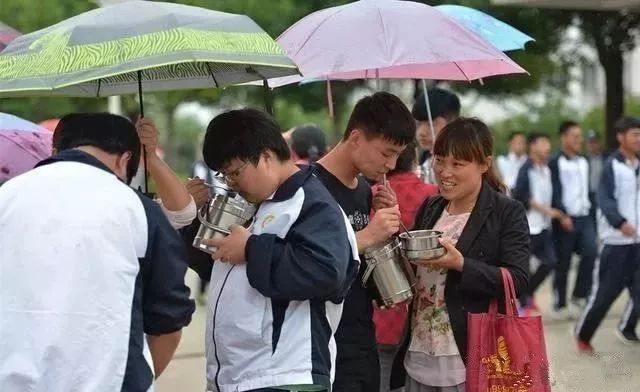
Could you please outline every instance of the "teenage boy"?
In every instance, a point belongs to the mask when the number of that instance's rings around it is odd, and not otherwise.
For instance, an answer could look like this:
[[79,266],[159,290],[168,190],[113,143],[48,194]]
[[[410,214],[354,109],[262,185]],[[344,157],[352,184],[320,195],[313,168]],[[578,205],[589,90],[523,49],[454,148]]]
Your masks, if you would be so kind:
[[542,133],[532,133],[528,136],[529,158],[521,167],[512,193],[515,199],[521,201],[527,210],[527,216],[530,234],[532,253],[540,262],[539,266],[531,276],[527,292],[523,293],[520,298],[521,306],[525,312],[537,312],[533,299],[536,290],[544,281],[554,268],[557,260],[553,244],[551,230],[551,222],[555,219],[560,219],[564,216],[561,211],[552,207],[553,185],[551,179],[551,173],[547,163],[551,149],[550,137]]
[[[394,169],[398,157],[409,143],[415,139],[416,123],[408,109],[399,98],[389,93],[381,92],[361,99],[356,105],[351,115],[341,142],[315,165],[317,175],[346,213],[356,234],[359,252],[384,241],[400,229],[400,214],[395,195],[386,189],[379,191],[373,201],[371,189],[365,178],[380,182],[385,174]],[[361,281],[366,263],[362,263],[358,279],[354,282],[345,300],[345,307],[342,320],[336,334],[338,349],[334,392],[370,392],[379,390],[380,372],[373,320],[373,295]],[[369,215],[373,206],[376,211],[370,222]]]
[[434,139],[446,125],[459,117],[461,109],[461,104],[457,95],[451,91],[436,87],[428,89],[427,96],[429,101],[432,121],[433,121],[433,135],[432,133],[429,118],[429,112],[426,105],[425,98],[423,93],[419,94],[412,108],[412,114],[416,122],[416,139],[420,148],[419,161],[420,175],[425,183],[435,184],[435,178],[432,168],[432,149],[435,141]]
[[[552,207],[561,211],[565,215],[554,224],[553,234],[558,260],[554,274],[554,285],[555,301],[551,317],[558,320],[575,318],[580,308],[584,308],[592,288],[592,273],[597,251],[597,238],[594,219],[591,214],[591,204],[589,198],[589,165],[587,159],[580,155],[583,141],[582,130],[578,122],[566,121],[560,125],[559,131],[561,146],[560,154],[549,162],[553,184]],[[581,256],[571,300],[573,309],[567,309],[568,278],[573,252],[579,253]]]
[[[634,305],[640,304],[640,239],[638,235],[640,224],[640,190],[638,186],[640,179],[640,162],[638,158],[640,151],[640,119],[627,117],[618,121],[615,126],[618,141],[620,145],[619,149],[608,158],[604,166],[598,193],[599,205],[602,216],[599,222],[599,236],[604,244],[597,269],[597,283],[582,317],[577,326],[577,346],[579,351],[589,353],[595,351],[590,343],[593,336],[612,304],[625,287],[629,288]],[[625,340],[631,343],[640,341],[631,327],[628,331],[622,330],[618,333],[626,333]]]
[[[336,344],[333,337],[340,320],[344,298],[358,271],[358,256],[355,236],[344,213],[309,167],[298,168],[293,161],[278,124],[266,113],[251,108],[226,112],[213,119],[207,128],[202,155],[208,167],[218,172],[230,188],[258,207],[251,227],[232,226],[228,236],[219,240],[209,240],[208,244],[217,247],[213,262],[203,253],[190,259],[191,267],[210,283],[206,345],[208,390],[221,392],[242,391],[330,391],[335,369]],[[187,243],[191,244],[197,224],[188,229]]]
[[141,145],[135,126],[125,118],[107,113],[89,113],[65,117],[65,149],[38,164],[36,168],[5,183],[0,190],[0,319],[0,350],[3,359],[0,368],[0,391],[5,392],[42,391],[148,391],[169,363],[195,308],[183,279],[187,268],[182,241],[157,204],[128,186],[138,167]]

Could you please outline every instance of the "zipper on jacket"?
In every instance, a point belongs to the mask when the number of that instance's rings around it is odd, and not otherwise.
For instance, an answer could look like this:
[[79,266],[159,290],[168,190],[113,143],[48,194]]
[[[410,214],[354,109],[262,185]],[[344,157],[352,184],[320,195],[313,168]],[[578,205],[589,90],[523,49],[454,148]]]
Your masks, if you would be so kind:
[[219,379],[220,369],[220,362],[218,354],[218,346],[216,342],[215,335],[216,317],[219,304],[222,293],[227,281],[230,274],[235,267],[234,264],[229,270],[226,275],[221,286],[214,308],[212,322],[212,338],[214,345],[214,354],[217,366],[216,374],[214,379],[217,390],[220,391]]

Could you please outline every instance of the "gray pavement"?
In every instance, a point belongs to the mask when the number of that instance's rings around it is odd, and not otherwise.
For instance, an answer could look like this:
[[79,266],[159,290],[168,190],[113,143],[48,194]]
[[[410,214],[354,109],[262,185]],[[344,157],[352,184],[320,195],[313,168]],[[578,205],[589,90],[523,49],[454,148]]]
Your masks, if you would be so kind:
[[[570,333],[570,328],[574,323],[553,321],[546,317],[551,302],[550,295],[551,291],[548,282],[541,289],[536,299],[542,311],[548,351],[551,363],[552,391],[559,392],[640,392],[640,346],[624,346],[614,335],[614,329],[622,313],[627,298],[626,293],[618,300],[592,342],[598,354],[594,357],[579,355],[575,348],[575,344]],[[156,392],[178,392],[205,391],[204,335],[206,312],[203,307],[199,307],[190,326],[183,333],[183,337],[176,356],[165,372],[157,381]],[[193,288],[197,287],[195,275],[189,273],[187,280]]]

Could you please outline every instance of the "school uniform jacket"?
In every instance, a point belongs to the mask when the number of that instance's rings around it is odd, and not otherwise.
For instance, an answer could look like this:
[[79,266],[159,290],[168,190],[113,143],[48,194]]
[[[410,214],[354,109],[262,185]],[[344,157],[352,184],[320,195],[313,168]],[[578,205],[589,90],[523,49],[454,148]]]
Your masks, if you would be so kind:
[[145,335],[162,335],[177,331],[189,324],[195,307],[183,278],[187,268],[182,241],[157,204],[125,184],[99,160],[79,150],[68,150],[42,162],[34,169],[5,183],[0,190],[0,392],[57,392],[80,391],[112,392],[117,391],[140,392],[153,390],[154,367]]
[[[209,256],[201,252],[191,252],[190,261],[192,268],[206,279],[210,275],[209,312],[206,332],[207,390],[224,392],[241,391],[295,384],[316,384],[330,389],[335,369],[336,345],[333,337],[341,317],[343,300],[360,267],[354,233],[344,213],[309,167],[304,167],[280,186],[273,196],[261,203],[257,211],[246,248],[247,263],[236,266],[219,262],[212,262]],[[193,225],[185,233],[185,240],[190,244],[197,226]]]
[[599,234],[604,243],[610,245],[624,245],[638,243],[637,238],[624,236],[619,229],[624,223],[628,223],[636,228],[640,228],[640,169],[630,165],[620,151],[616,151],[607,160],[604,166],[598,192],[598,204],[600,213],[598,214]]

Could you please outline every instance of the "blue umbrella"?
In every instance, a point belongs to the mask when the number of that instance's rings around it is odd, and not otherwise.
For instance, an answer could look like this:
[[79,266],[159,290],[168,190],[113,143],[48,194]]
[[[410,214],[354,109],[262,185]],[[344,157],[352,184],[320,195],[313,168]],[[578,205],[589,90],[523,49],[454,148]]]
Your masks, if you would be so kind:
[[526,43],[530,41],[535,41],[534,39],[515,28],[481,11],[468,7],[456,5],[442,5],[434,7],[445,13],[476,33],[502,51],[506,51],[524,49]]

